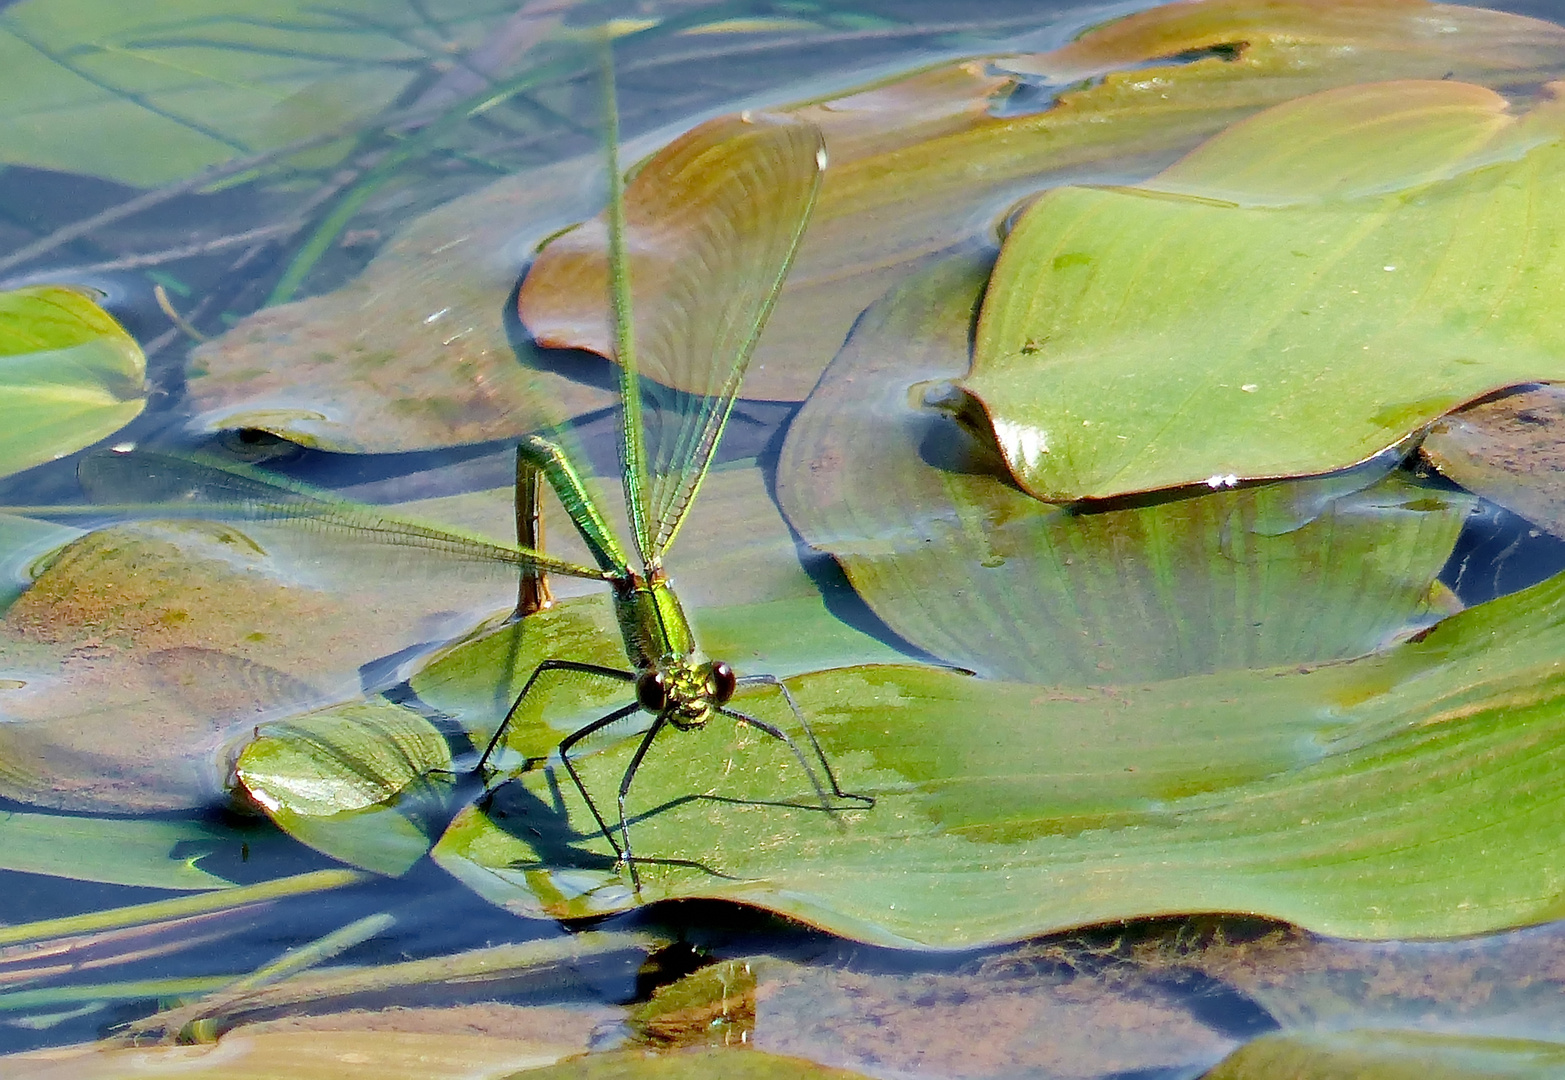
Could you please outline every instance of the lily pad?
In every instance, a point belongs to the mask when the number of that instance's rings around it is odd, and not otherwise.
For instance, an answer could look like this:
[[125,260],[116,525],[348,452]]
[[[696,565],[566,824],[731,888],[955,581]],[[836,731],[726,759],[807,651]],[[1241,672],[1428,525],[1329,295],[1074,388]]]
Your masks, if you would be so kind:
[[1395,634],[1432,618],[1432,591],[1473,500],[1387,475],[1395,457],[1338,477],[1210,494],[1112,510],[1081,512],[1040,503],[998,478],[1004,468],[939,411],[917,407],[923,381],[949,378],[967,368],[970,319],[989,274],[988,251],[939,258],[867,312],[791,426],[778,465],[777,495],[804,540],[836,557],[860,595],[895,632],[939,658],[987,676],[1029,682],[1126,683],[1222,669],[1332,659],[1372,652]]
[[[991,242],[1013,204],[1045,185],[1088,176],[1142,176],[1200,139],[1260,108],[1331,86],[1382,79],[1455,77],[1514,85],[1565,65],[1565,33],[1550,24],[1456,6],[1411,3],[1315,4],[1220,2],[1170,5],[1110,23],[1050,55],[974,59],[782,111],[820,126],[831,160],[805,242],[755,354],[745,393],[756,398],[802,399],[864,308],[911,271],[917,259],[977,236]],[[586,233],[567,233],[546,246],[529,272],[518,299],[524,325],[543,343],[610,354],[605,281],[607,260],[600,219]],[[1005,72],[1028,72],[1027,88],[1057,93],[1042,111],[1007,110],[1006,102],[1021,86]],[[581,272],[589,253],[597,265],[591,278]]]
[[4,403],[0,408],[0,477],[70,454],[114,433],[142,412],[146,359],[136,341],[111,317],[80,291],[56,286],[35,286],[0,294],[0,383]]
[[[824,811],[786,746],[718,722],[651,746],[627,805],[642,887],[638,897],[570,781],[546,766],[515,777],[456,818],[434,851],[435,859],[489,900],[531,917],[586,918],[665,898],[704,897],[748,902],[863,941],[937,948],[967,947],[1099,922],[1191,911],[1236,911],[1263,915],[1341,937],[1448,937],[1544,921],[1564,911],[1557,861],[1565,824],[1555,793],[1565,754],[1560,698],[1565,642],[1565,577],[1463,612],[1384,654],[1323,667],[1230,672],[1120,688],[1043,688],[911,667],[840,669],[788,681],[846,790],[874,795],[873,809]],[[637,740],[626,740],[576,761],[585,783],[609,807]],[[740,698],[741,707],[787,726],[781,703],[759,690]]]
[[1444,417],[1432,426],[1420,449],[1445,477],[1515,513],[1555,535],[1565,537],[1565,395],[1565,388],[1544,385],[1481,402]]
[[1565,110],[1552,100],[1519,117],[1491,90],[1453,82],[1400,82],[1344,88],[1289,102],[1234,126],[1158,176],[1134,188],[1059,187],[1034,202],[1007,239],[986,297],[959,412],[993,433],[1017,482],[1038,498],[1065,502],[1185,485],[1322,473],[1351,465],[1398,443],[1446,411],[1506,385],[1565,376],[1557,296],[1565,215],[1544,178],[1565,164]]
[[1359,1029],[1335,1032],[1307,1032],[1269,1035],[1241,1047],[1205,1076],[1207,1080],[1245,1080],[1286,1076],[1299,1080],[1527,1080],[1558,1076],[1565,1067],[1565,1044],[1531,1039],[1409,1031]]

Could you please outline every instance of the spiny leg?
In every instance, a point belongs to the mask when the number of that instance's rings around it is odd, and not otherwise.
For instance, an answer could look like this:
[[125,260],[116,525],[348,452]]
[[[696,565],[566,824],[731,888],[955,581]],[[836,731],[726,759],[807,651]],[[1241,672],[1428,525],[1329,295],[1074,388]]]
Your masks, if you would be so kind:
[[[612,678],[625,682],[634,682],[636,677],[634,673],[598,665],[566,660],[550,660],[541,662],[530,677],[506,714],[501,724],[487,746],[474,771],[482,772],[527,695],[541,676],[549,671],[569,671]],[[597,727],[590,725],[570,737],[568,742]]]
[[[826,755],[805,715],[784,683],[771,674],[758,674],[738,679],[737,686],[769,685],[777,688],[795,716],[810,742],[813,750],[823,769],[833,794],[839,798],[861,803],[866,809],[874,807],[876,801],[873,797],[842,790]],[[797,754],[800,750],[791,740],[777,730],[777,735],[789,743]],[[812,780],[824,799],[824,794],[811,771]],[[746,716],[745,719],[759,727],[759,722]]]
[[626,797],[634,777],[657,734],[668,721],[669,712],[659,714],[641,742],[622,779],[618,794],[619,826],[623,847],[615,846],[629,870],[634,890],[639,898],[640,890],[639,874],[635,867],[625,810]]
[[[602,833],[615,852],[617,859],[625,859],[625,854],[614,837],[613,831],[603,818],[569,756],[569,750],[584,738],[617,722],[641,709],[640,703],[632,703],[606,715],[567,736],[559,745],[558,750],[561,760],[587,805]],[[621,822],[623,825],[623,794],[621,800]],[[633,870],[632,877],[635,882],[635,875]]]

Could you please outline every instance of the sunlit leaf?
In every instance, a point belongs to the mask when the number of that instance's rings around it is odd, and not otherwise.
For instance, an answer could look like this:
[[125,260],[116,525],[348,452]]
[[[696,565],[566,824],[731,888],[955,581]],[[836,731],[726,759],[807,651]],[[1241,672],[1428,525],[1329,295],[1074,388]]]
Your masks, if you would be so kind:
[[1485,401],[1443,417],[1430,430],[1421,447],[1425,456],[1445,475],[1465,487],[1558,536],[1565,536],[1565,439],[1561,433],[1565,418],[1565,391],[1553,386],[1542,386]]
[[[1463,78],[1482,83],[1530,83],[1565,63],[1565,33],[1551,24],[1468,8],[1399,2],[1331,4],[1219,2],[1169,5],[1107,24],[1054,53],[947,65],[818,102],[781,110],[818,124],[825,135],[831,161],[803,249],[756,354],[745,392],[756,398],[802,399],[862,310],[912,270],[911,261],[977,236],[990,241],[1012,204],[1043,186],[1080,176],[1136,177],[1146,174],[1198,140],[1265,106],[1343,83],[1401,78]],[[579,271],[587,240],[562,238],[545,248],[524,282],[521,309],[525,326],[546,343],[610,352],[605,289],[588,285]],[[1007,71],[1029,73],[1028,85],[1054,95],[1041,110],[1007,116],[1006,101],[1019,87]],[[557,273],[583,282],[580,288],[556,287]],[[607,260],[600,240],[595,247],[600,268]]]
[[390,875],[402,874],[422,857],[435,839],[421,813],[439,809],[441,796],[455,776],[447,737],[427,719],[410,710],[386,702],[345,705],[259,726],[234,765],[234,780],[241,794],[261,807],[280,827],[301,841],[351,865]]
[[[717,723],[659,740],[645,757],[627,805],[645,901],[707,896],[755,904],[864,941],[939,947],[968,946],[1097,922],[1190,911],[1241,911],[1286,920],[1319,933],[1355,937],[1446,937],[1548,920],[1561,912],[1559,853],[1565,822],[1557,795],[1565,754],[1560,692],[1565,683],[1565,579],[1455,614],[1423,637],[1376,656],[1324,667],[1234,672],[1118,688],[1045,688],[907,667],[841,669],[797,678],[789,682],[845,789],[876,796],[874,809],[824,812],[789,748],[746,728]],[[457,817],[434,851],[437,860],[482,895],[521,914],[579,918],[631,908],[638,900],[568,777],[540,768],[504,784]],[[637,739],[576,758],[585,783],[608,811]],[[787,711],[762,688],[736,698],[738,707],[787,726]]]
[[960,409],[972,425],[991,429],[1019,483],[1040,498],[1065,502],[1182,485],[1319,473],[1345,467],[1392,446],[1451,408],[1503,386],[1565,375],[1557,310],[1564,219],[1547,179],[1565,163],[1561,108],[1552,100],[1519,117],[1489,90],[1452,82],[1407,82],[1346,88],[1291,102],[1234,126],[1159,176],[1133,188],[1060,187],[1036,201],[1008,237],[985,300]]
[[1429,612],[1431,591],[1469,508],[1470,499],[1385,477],[1395,458],[1344,476],[1228,492],[1086,514],[1039,503],[996,477],[1002,466],[973,446],[944,414],[909,403],[921,381],[948,378],[966,369],[971,316],[989,272],[987,252],[938,260],[868,311],[790,428],[778,468],[778,495],[803,539],[835,556],[864,600],[901,636],[945,661],[994,677],[1034,682],[1123,683],[1222,669],[1330,659],[1366,653]]
[[1537,1080],[1558,1076],[1565,1067],[1565,1043],[1518,1038],[1365,1028],[1345,1031],[1273,1034],[1244,1045],[1206,1075],[1206,1080],[1255,1080],[1285,1076],[1298,1080]]
[[[210,430],[250,428],[272,432],[305,445],[350,452],[382,452],[483,441],[520,434],[612,403],[610,392],[542,370],[525,347],[519,364],[501,315],[527,246],[585,212],[595,158],[540,168],[452,202],[421,217],[387,244],[361,276],[334,293],[256,312],[219,339],[192,351],[188,400],[200,426]],[[513,232],[495,228],[494,221],[516,222]]]
[[112,318],[82,292],[57,286],[35,286],[0,294],[0,433],[0,477],[70,454],[115,432],[142,412],[146,359],[136,341]]

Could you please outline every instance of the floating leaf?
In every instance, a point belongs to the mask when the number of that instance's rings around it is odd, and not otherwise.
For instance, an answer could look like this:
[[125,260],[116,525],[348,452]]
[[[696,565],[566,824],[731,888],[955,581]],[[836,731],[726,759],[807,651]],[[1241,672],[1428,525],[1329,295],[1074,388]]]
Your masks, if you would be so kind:
[[399,1031],[385,1029],[366,1016],[354,1021],[343,1018],[340,1030],[260,1031],[235,1030],[213,1045],[131,1047],[120,1044],[64,1047],[2,1057],[0,1067],[15,1080],[138,1080],[151,1074],[173,1075],[194,1080],[377,1080],[463,1080],[476,1076],[507,1076],[523,1070],[536,1070],[586,1047],[540,1032],[532,1038],[473,1032],[455,1016],[449,1030]]
[[1399,442],[1449,409],[1505,385],[1565,375],[1558,320],[1562,217],[1545,179],[1565,163],[1564,110],[1551,101],[1518,118],[1491,90],[1452,82],[1406,82],[1343,88],[1278,106],[1231,128],[1154,179],[1134,188],[1060,187],[1029,208],[1007,240],[988,290],[960,409],[974,425],[991,429],[1017,482],[1039,498],[1065,502],[1182,485],[1319,473],[1352,465]]
[[838,559],[858,593],[899,635],[944,660],[989,676],[1031,682],[1125,683],[1221,669],[1340,658],[1369,652],[1428,613],[1431,591],[1469,508],[1470,499],[1385,477],[1395,459],[1344,476],[1221,493],[1088,514],[1041,504],[995,477],[999,464],[983,457],[943,414],[908,403],[914,383],[951,377],[967,367],[970,318],[988,275],[988,252],[938,259],[868,311],[791,426],[778,466],[777,494],[803,538]]
[[1359,1029],[1333,1032],[1303,1032],[1265,1036],[1241,1047],[1205,1076],[1207,1080],[1246,1080],[1284,1076],[1297,1080],[1525,1080],[1557,1077],[1565,1067],[1565,1044],[1518,1038],[1411,1031]]
[[400,875],[422,858],[435,839],[423,814],[432,809],[438,814],[443,792],[455,775],[446,735],[427,719],[409,709],[387,703],[364,702],[337,707],[259,726],[235,764],[235,783],[242,795],[261,807],[286,832],[305,843],[351,865],[389,875]]
[[[425,214],[385,246],[362,275],[335,293],[257,312],[220,338],[192,351],[188,391],[197,426],[206,430],[249,428],[271,432],[305,445],[346,452],[386,452],[512,437],[612,403],[611,393],[541,369],[526,348],[520,364],[500,316],[528,245],[584,213],[595,157],[533,170]],[[494,221],[518,222],[517,232],[494,228]]]
[[[1098,922],[1190,911],[1245,911],[1343,937],[1440,937],[1471,934],[1555,918],[1561,910],[1559,851],[1565,823],[1556,794],[1565,753],[1559,691],[1565,684],[1565,577],[1447,618],[1424,637],[1376,656],[1318,668],[1231,672],[1121,688],[1044,688],[906,667],[841,669],[789,680],[845,790],[875,795],[873,809],[824,812],[787,746],[742,728],[715,722],[652,746],[636,776],[627,807],[645,902],[674,897],[711,897],[752,903],[858,939],[908,946],[966,947]],[[524,915],[581,918],[622,910],[639,902],[570,780],[542,767],[510,780],[456,818],[434,851],[435,859],[487,898]],[[609,808],[637,739],[576,759],[585,783]],[[740,697],[740,707],[787,726],[779,701],[759,689]]]
[[1424,455],[1445,475],[1471,491],[1514,512],[1555,535],[1565,537],[1565,440],[1560,433],[1565,417],[1565,388],[1542,386],[1479,403],[1446,416],[1434,424],[1421,445]]
[[193,890],[227,886],[230,881],[199,868],[198,861],[227,843],[237,850],[241,839],[214,827],[190,822],[72,817],[12,812],[0,813],[0,869],[121,885]]
[[[1327,87],[1369,80],[1455,77],[1514,85],[1565,64],[1565,32],[1550,24],[1462,7],[1406,2],[1335,4],[1217,2],[1170,5],[1111,22],[1052,54],[964,61],[823,101],[779,110],[816,123],[825,135],[831,161],[805,243],[755,355],[745,392],[755,398],[802,399],[863,310],[914,268],[915,260],[977,236],[990,241],[1013,203],[1047,184],[1083,175],[1145,175],[1172,154],[1256,110]],[[547,245],[525,279],[519,299],[524,324],[541,342],[610,354],[602,225],[564,235]],[[1016,115],[1004,105],[1019,86],[1005,71],[1038,73],[1055,97],[1044,110]],[[655,275],[655,267],[632,260],[633,273]],[[597,266],[590,277],[582,271],[589,253]]]
[[4,390],[0,418],[0,477],[73,453],[117,431],[142,412],[146,358],[133,338],[112,318],[83,293],[58,286],[35,286],[0,294],[0,387]]

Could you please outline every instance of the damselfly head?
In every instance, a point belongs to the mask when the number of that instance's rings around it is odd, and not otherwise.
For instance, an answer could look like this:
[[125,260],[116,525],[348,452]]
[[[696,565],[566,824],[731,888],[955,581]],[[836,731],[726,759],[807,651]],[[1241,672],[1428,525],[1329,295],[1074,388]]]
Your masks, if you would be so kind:
[[636,681],[637,699],[642,708],[649,712],[668,715],[670,722],[682,729],[699,728],[710,719],[714,711],[727,703],[733,696],[737,681],[732,667],[721,661],[710,663],[681,660],[643,671]]

